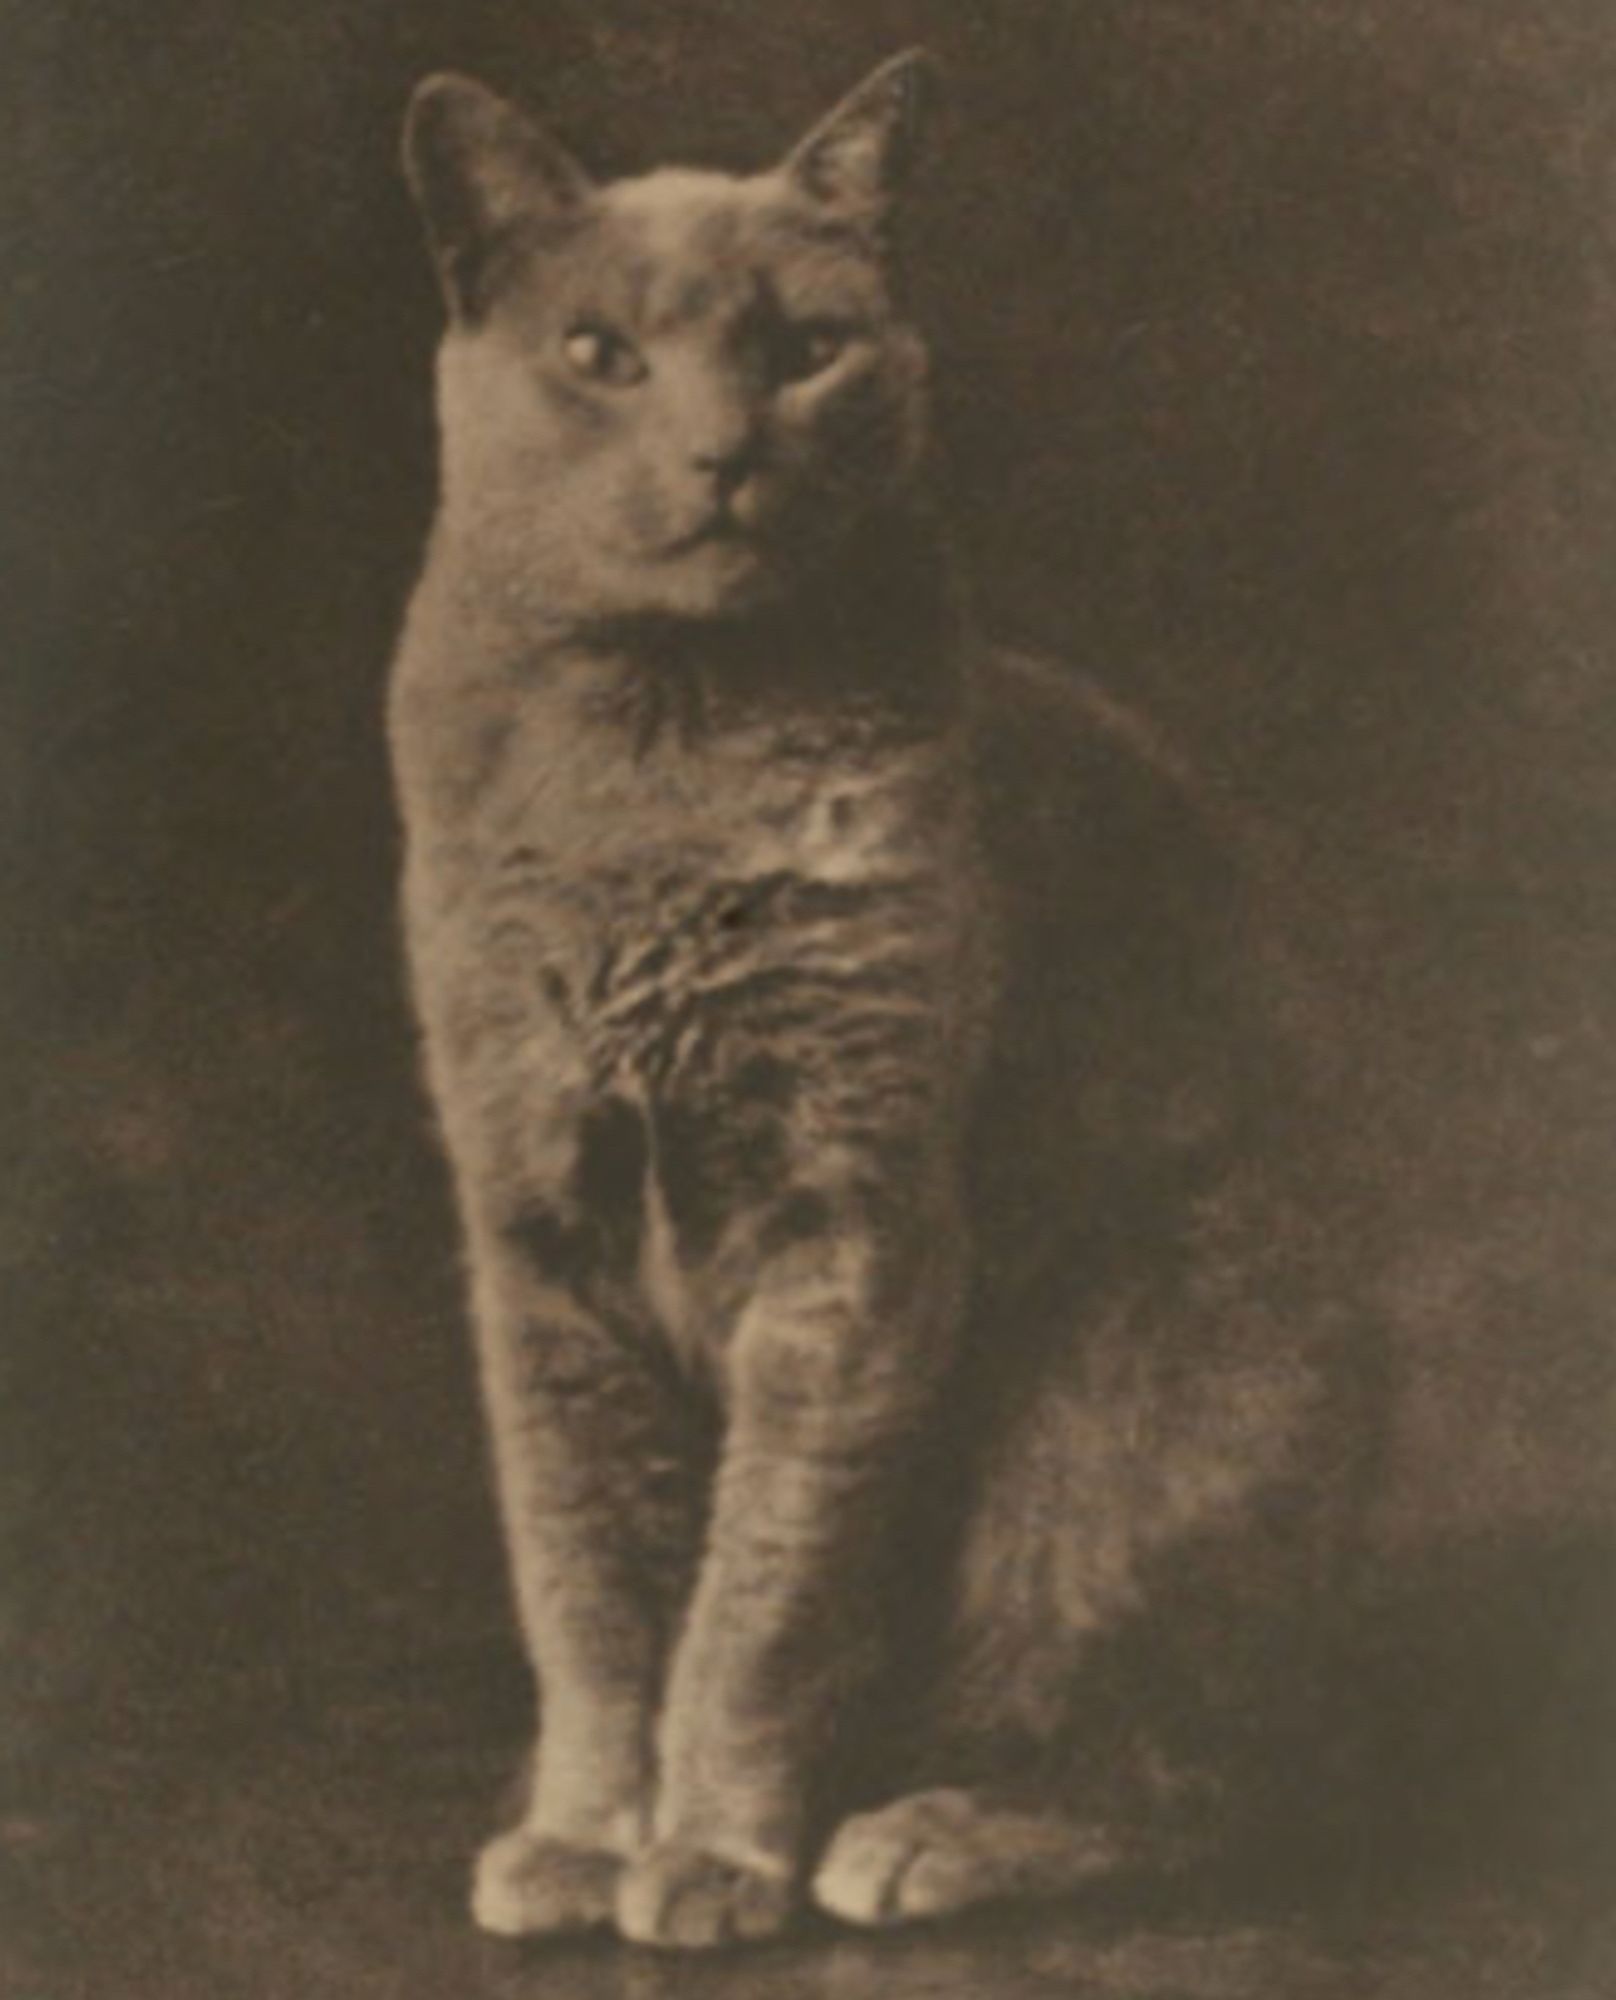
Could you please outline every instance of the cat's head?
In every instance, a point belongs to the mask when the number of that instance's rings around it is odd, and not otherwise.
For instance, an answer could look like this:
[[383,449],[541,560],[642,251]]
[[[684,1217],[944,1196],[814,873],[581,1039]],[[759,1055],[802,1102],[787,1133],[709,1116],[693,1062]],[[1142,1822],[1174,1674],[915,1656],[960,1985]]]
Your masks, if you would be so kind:
[[466,538],[481,565],[559,616],[710,616],[780,600],[799,588],[914,479],[925,440],[925,351],[894,303],[888,266],[891,212],[912,160],[930,63],[913,53],[879,68],[772,170],[744,178],[678,168],[599,185],[547,132],[477,83],[448,75],[427,79],[414,94],[404,154],[450,312],[438,367],[444,529]]

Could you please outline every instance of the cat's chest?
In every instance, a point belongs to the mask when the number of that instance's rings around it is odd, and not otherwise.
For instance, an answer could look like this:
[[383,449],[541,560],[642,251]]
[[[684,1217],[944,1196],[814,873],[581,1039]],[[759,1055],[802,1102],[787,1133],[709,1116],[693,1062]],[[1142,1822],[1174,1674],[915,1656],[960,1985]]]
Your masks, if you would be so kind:
[[691,743],[674,730],[649,744],[611,731],[557,727],[542,711],[506,717],[479,786],[426,842],[419,893],[433,937],[431,965],[453,1011],[532,1034],[561,1033],[587,1047],[596,1069],[655,1068],[693,1029],[754,1014],[787,987],[831,991],[874,975],[900,951],[908,961],[947,954],[947,885],[960,838],[946,755],[932,744],[853,754],[760,728]]

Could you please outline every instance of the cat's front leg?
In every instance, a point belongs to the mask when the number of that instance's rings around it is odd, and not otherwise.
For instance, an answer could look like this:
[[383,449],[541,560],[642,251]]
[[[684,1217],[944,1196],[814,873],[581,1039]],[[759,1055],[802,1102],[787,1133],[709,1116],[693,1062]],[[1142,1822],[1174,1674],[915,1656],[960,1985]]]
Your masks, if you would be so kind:
[[897,1494],[951,1348],[963,1254],[958,1219],[942,1201],[878,1221],[852,1201],[797,1196],[779,1208],[787,1242],[764,1260],[734,1323],[726,1357],[728,1425],[701,1574],[672,1674],[660,1732],[661,1771],[653,1843],[625,1874],[617,1903],[620,1928],[639,1942],[699,1946],[768,1934],[782,1926],[796,1903],[813,1805],[813,1778],[823,1768],[848,1699],[874,1665],[887,1544]]
[[578,1929],[610,1920],[618,1875],[649,1831],[653,1761],[652,1727],[672,1631],[691,1576],[697,1528],[690,1427],[643,1331],[599,1296],[600,1231],[563,1201],[485,1205],[471,1229],[476,1318],[487,1407],[515,1594],[540,1693],[541,1727],[521,1821],[482,1850],[475,1881],[474,1912],[483,1928],[509,1935]]

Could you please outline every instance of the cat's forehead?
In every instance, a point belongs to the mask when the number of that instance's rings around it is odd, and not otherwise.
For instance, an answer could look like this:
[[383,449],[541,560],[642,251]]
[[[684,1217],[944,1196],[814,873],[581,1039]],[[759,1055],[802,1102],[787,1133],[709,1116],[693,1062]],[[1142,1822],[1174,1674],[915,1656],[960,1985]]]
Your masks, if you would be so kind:
[[878,285],[877,265],[863,245],[825,226],[823,218],[778,174],[738,177],[701,169],[668,168],[606,185],[597,192],[588,225],[574,240],[567,259],[573,283],[597,288],[648,330],[669,328],[746,309],[761,289],[810,290],[831,284],[863,290]]
[[598,193],[597,206],[607,225],[626,241],[638,239],[649,254],[670,258],[710,255],[735,245],[755,229],[761,215],[778,201],[772,181],[764,177],[741,177],[698,168],[668,167],[606,184]]

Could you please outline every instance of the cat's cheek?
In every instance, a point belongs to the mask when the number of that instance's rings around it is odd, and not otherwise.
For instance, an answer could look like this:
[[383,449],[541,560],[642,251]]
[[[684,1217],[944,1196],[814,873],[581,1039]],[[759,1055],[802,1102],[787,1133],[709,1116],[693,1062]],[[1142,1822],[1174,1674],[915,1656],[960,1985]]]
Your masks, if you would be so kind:
[[554,541],[567,544],[575,562],[586,564],[591,570],[620,571],[629,579],[655,568],[649,557],[673,532],[666,502],[650,472],[629,455],[615,453],[572,468],[565,481],[553,482],[545,505]]
[[867,488],[883,488],[910,463],[907,439],[916,427],[904,402],[894,397],[881,379],[872,376],[848,384],[842,394],[828,400],[819,414],[818,431],[827,451],[839,468]]
[[672,539],[671,511],[651,476],[644,468],[636,467],[615,481],[610,498],[610,516],[616,526],[615,540],[628,550],[652,552]]

